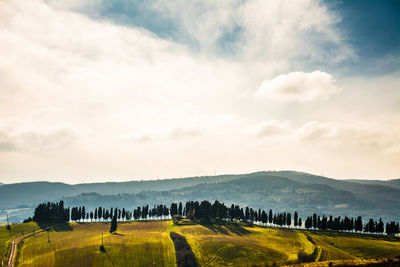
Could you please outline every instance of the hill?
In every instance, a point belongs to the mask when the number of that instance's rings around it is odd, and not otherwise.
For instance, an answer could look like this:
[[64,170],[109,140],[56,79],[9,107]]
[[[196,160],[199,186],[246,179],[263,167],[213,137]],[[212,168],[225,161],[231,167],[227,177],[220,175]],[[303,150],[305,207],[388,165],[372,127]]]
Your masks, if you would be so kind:
[[26,232],[30,232],[33,230],[38,230],[39,226],[35,223],[34,222],[30,222],[30,223],[12,225],[10,231],[7,230],[5,225],[1,225],[0,228],[0,261],[6,263],[9,255],[11,243],[12,243],[12,239],[19,235],[23,232],[28,233]]
[[290,171],[280,171],[278,172],[261,172],[239,175],[226,175],[147,181],[136,181],[116,183],[97,183],[72,185],[61,183],[38,182],[30,183],[8,184],[0,187],[0,221],[5,219],[5,213],[10,214],[11,221],[19,221],[31,215],[33,207],[44,201],[52,201],[64,199],[67,205],[75,206],[84,205],[90,208],[94,208],[100,205],[106,207],[118,206],[132,209],[140,205],[165,203],[192,200],[217,199],[228,204],[234,202],[242,205],[251,206],[255,208],[270,209],[292,212],[296,209],[303,216],[308,216],[311,212],[338,215],[381,217],[386,220],[400,220],[400,215],[396,209],[400,204],[400,189],[396,187],[398,180],[384,181],[379,181],[379,184],[365,181],[354,181],[338,180],[305,173]]
[[298,211],[303,218],[315,212],[327,215],[354,216],[360,215],[365,218],[372,217],[377,218],[381,217],[386,220],[399,220],[400,215],[397,208],[400,204],[400,190],[394,188],[378,185],[365,185],[319,177],[312,177],[306,176],[303,183],[302,177],[289,178],[281,176],[275,176],[270,173],[256,173],[232,180],[218,183],[208,183],[167,191],[149,191],[136,194],[111,195],[85,194],[75,197],[64,198],[67,204],[74,206],[85,205],[91,209],[98,206],[111,207],[118,203],[118,206],[132,209],[138,206],[149,204],[150,206],[162,203],[167,203],[191,200],[218,200],[229,205],[233,203],[243,206],[250,206],[257,209],[271,209],[275,211],[290,212]]
[[389,186],[395,188],[400,189],[400,179],[394,179],[385,181],[377,180],[363,180],[349,179],[351,180],[346,180],[348,181],[356,183],[374,185],[380,185]]
[[[129,222],[118,224],[117,234],[108,234],[109,224],[105,223],[74,223],[64,231],[50,231],[50,243],[47,242],[47,233],[40,233],[24,241],[18,258],[19,266],[161,266],[176,266],[175,246],[169,235],[172,231],[185,238],[197,261],[200,266],[262,266],[275,264],[279,265],[315,261],[328,264],[328,260],[337,263],[348,263],[352,265],[359,263],[374,262],[376,258],[391,258],[400,256],[400,242],[399,238],[394,238],[343,233],[323,232],[263,227],[241,223],[227,222],[223,224],[203,225],[196,224],[174,225],[171,220],[165,221]],[[104,234],[105,253],[99,251],[102,231]]]

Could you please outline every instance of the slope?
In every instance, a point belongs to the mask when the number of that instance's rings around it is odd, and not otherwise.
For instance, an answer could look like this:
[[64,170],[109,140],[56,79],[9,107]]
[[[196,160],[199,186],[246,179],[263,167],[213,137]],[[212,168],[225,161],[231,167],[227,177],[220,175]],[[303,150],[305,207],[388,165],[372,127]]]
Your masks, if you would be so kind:
[[171,221],[151,221],[147,222],[119,223],[117,236],[105,233],[104,238],[105,253],[99,252],[99,246],[101,242],[101,232],[108,232],[109,224],[101,223],[94,223],[72,224],[69,231],[58,232],[50,231],[50,243],[47,243],[47,235],[43,233],[24,241],[19,258],[19,266],[74,266],[79,265],[94,266],[176,266],[173,244],[169,236],[169,232],[175,232],[185,237],[194,253],[198,263],[202,266],[261,266],[265,265],[295,263],[309,261],[365,259],[400,256],[400,243],[399,239],[339,233],[306,231],[300,230],[263,227],[241,223],[227,222],[223,224],[203,225],[196,224],[175,226]]

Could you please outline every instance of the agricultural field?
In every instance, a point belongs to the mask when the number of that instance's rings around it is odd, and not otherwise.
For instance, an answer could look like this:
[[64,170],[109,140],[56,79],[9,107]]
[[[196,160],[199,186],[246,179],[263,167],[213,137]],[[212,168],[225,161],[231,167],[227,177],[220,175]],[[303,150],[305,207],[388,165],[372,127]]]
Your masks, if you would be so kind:
[[[192,224],[176,225],[170,220],[160,221],[118,223],[117,235],[108,233],[110,223],[72,223],[69,228],[49,232],[50,242],[47,242],[47,233],[43,232],[26,239],[20,247],[17,266],[176,266],[176,260],[174,244],[170,237],[171,232],[185,237],[196,258],[197,262],[200,266],[255,266],[295,264],[315,261],[329,263],[329,261],[340,262],[349,264],[364,263],[369,259],[372,261],[377,258],[394,258],[400,256],[400,239],[384,237],[342,233],[298,230],[263,227],[241,223],[231,223],[208,225]],[[104,242],[105,252],[99,251],[102,235],[104,231]]]
[[4,267],[7,262],[10,250],[10,248],[13,238],[14,238],[24,232],[24,233],[31,232],[34,230],[38,230],[39,226],[35,223],[33,222],[29,222],[31,223],[19,224],[15,224],[11,225],[11,229],[10,231],[6,229],[6,225],[0,226],[0,265],[2,261],[3,263]]

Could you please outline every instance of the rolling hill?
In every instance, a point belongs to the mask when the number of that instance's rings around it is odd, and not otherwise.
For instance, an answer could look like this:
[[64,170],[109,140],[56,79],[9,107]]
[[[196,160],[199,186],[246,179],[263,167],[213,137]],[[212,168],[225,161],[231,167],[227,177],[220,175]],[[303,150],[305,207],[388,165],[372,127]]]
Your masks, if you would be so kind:
[[[171,220],[161,221],[131,222],[119,223],[117,234],[108,234],[109,223],[72,223],[69,228],[62,231],[53,231],[49,232],[50,242],[47,242],[47,233],[43,232],[25,240],[20,248],[18,260],[18,266],[166,266],[176,266],[176,250],[182,249],[169,238],[171,231],[186,239],[189,247],[193,252],[199,266],[264,266],[314,262],[324,266],[332,262],[336,264],[347,264],[351,265],[389,261],[383,258],[394,258],[400,256],[400,240],[395,238],[344,233],[324,232],[277,228],[262,227],[243,223],[227,222],[222,224],[202,225],[194,223],[183,225],[174,225]],[[98,251],[101,241],[103,231],[105,252]]]

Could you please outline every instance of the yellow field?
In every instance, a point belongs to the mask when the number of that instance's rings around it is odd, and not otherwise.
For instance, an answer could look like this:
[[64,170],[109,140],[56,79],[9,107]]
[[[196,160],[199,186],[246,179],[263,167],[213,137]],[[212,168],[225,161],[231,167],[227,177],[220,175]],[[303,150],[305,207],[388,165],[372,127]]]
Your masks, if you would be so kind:
[[32,232],[32,230],[38,230],[39,228],[37,224],[33,222],[28,223],[24,224],[19,224],[11,225],[11,231],[7,230],[5,225],[0,227],[0,265],[1,267],[1,262],[3,262],[4,267],[7,262],[9,254],[11,244],[14,237],[21,234],[22,232],[26,233],[28,232]]
[[[109,234],[108,231],[110,227],[110,223],[88,223],[82,224],[72,223],[70,231],[54,232],[50,231],[50,243],[47,242],[47,233],[43,233],[25,240],[18,261],[20,266],[124,266],[128,265],[135,266],[175,266],[175,253],[172,240],[170,240],[168,228],[171,222],[144,222],[118,223],[118,234]],[[106,249],[105,253],[99,251],[99,247],[101,243],[102,232],[104,232],[104,245]]]
[[[400,256],[400,239],[395,239],[338,233],[270,228],[234,223],[227,223],[223,225],[204,226],[196,224],[190,225],[175,225],[170,221],[152,221],[146,222],[118,223],[118,235],[108,234],[110,223],[86,223],[82,224],[72,223],[70,231],[50,232],[50,243],[47,243],[47,233],[41,233],[24,241],[18,260],[20,266],[176,266],[174,245],[169,236],[170,231],[179,233],[186,238],[194,253],[198,262],[202,266],[256,266],[292,264],[306,261],[347,260],[356,260],[393,257]],[[99,251],[102,230],[104,234],[104,245],[106,249],[105,253]]]

